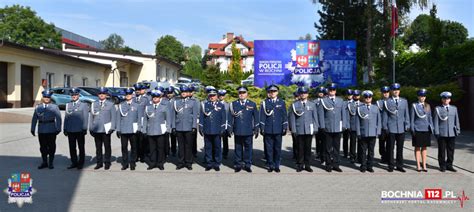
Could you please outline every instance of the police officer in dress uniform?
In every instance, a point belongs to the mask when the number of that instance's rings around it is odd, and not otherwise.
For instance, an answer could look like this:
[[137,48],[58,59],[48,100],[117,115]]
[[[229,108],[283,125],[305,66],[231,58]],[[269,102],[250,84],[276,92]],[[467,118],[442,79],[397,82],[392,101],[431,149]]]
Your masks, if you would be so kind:
[[229,133],[234,135],[235,148],[234,155],[234,172],[240,172],[242,168],[242,163],[244,163],[244,170],[250,173],[251,172],[253,145],[253,136],[258,137],[259,131],[259,116],[256,103],[247,99],[248,95],[248,91],[246,87],[241,86],[237,88],[239,99],[230,103],[229,108],[228,122],[229,124]]
[[[135,90],[135,96],[133,96],[132,101],[140,106],[141,110],[139,111],[143,112],[145,108],[150,102],[151,99],[149,97],[146,93],[147,88],[144,84],[140,83],[137,83],[133,85],[133,86]],[[149,145],[148,141],[146,137],[141,131],[137,131],[135,137],[137,145],[137,156],[136,160],[142,162],[142,163],[146,161],[149,151]],[[140,123],[143,127],[143,120],[140,120]],[[144,117],[144,114],[139,114],[140,117]]]
[[[116,119],[116,111],[114,103],[106,99],[108,94],[108,89],[104,87],[100,87],[98,94],[98,101],[93,102],[91,105],[89,124],[89,128],[90,134],[94,137],[96,149],[96,165],[94,169],[99,169],[105,166],[105,170],[110,169],[111,163],[111,134],[115,131]],[[104,154],[102,150],[103,146],[105,150]]]
[[[317,134],[315,135],[316,147],[316,158],[318,158],[322,164],[324,163],[325,155],[325,146],[324,139],[325,135],[323,130],[318,130]],[[322,121],[321,117],[323,116],[319,113],[320,111],[320,107],[322,107],[321,102],[321,100],[326,96],[327,92],[325,87],[322,86],[317,89],[317,97],[314,101],[316,108],[318,112],[318,122],[320,129],[322,125],[323,124],[319,121]]]
[[[386,148],[386,151],[388,163],[388,171],[393,173],[394,166],[396,166],[396,169],[401,172],[406,172],[403,167],[404,162],[403,159],[403,147],[405,139],[405,132],[409,131],[410,127],[410,121],[408,103],[406,99],[399,97],[400,91],[400,84],[396,83],[391,85],[392,97],[385,101],[385,110],[383,114],[384,118],[383,128],[387,130],[389,136]],[[397,147],[396,163],[395,165],[394,161],[393,155],[395,142]]]
[[[171,130],[170,128],[170,132],[166,132],[165,135],[165,154],[167,158],[170,154],[174,157],[175,155],[176,157],[176,136],[171,135]],[[172,101],[174,101],[174,88],[170,86],[166,88],[165,88],[162,95],[161,100],[167,102],[170,106],[171,109]]]
[[[417,91],[418,101],[412,104],[411,109],[411,113],[410,115],[411,119],[410,123],[412,136],[412,144],[415,149],[415,157],[417,164],[417,172],[427,172],[426,166],[427,152],[427,146],[431,146],[431,133],[432,135],[434,130],[431,112],[431,108],[429,104],[425,102],[426,98],[427,90],[425,89],[421,89]],[[422,163],[422,168],[421,170],[420,163]]]
[[[293,155],[292,159],[297,160],[297,156],[298,154],[297,152],[298,150],[296,134],[292,133],[291,134],[292,138],[292,149]],[[299,96],[298,91],[295,91],[294,93],[293,91],[294,101],[295,102],[299,100]],[[293,129],[291,129],[291,125],[289,125],[289,130],[292,132],[293,132]],[[288,113],[288,120],[290,117],[291,113]]]
[[[223,149],[222,154],[224,159],[227,159],[229,150],[228,139],[230,136],[229,129],[228,131],[229,125],[230,124],[226,123],[224,135],[222,137]],[[227,92],[226,90],[222,89],[217,91],[218,95],[218,101],[224,105],[225,107],[226,115],[228,115],[229,107],[229,103],[226,102],[225,99]],[[225,119],[228,121],[229,120],[229,116]]]
[[[388,138],[388,134],[386,129],[382,129],[381,133],[379,137],[379,153],[381,157],[381,163],[388,163],[386,152],[386,145]],[[382,115],[382,123],[384,123],[384,117],[383,115],[385,111],[385,102],[390,96],[390,87],[388,86],[385,86],[381,87],[380,91],[382,95],[382,99],[378,100],[377,101],[376,103]]]
[[335,83],[331,83],[328,87],[328,96],[321,100],[321,105],[319,114],[321,114],[320,119],[321,126],[320,126],[325,133],[326,169],[327,172],[334,170],[338,172],[343,172],[339,167],[340,157],[339,159],[340,144],[341,132],[345,129],[347,124],[345,124],[347,120],[346,114],[343,107],[343,100],[336,96],[336,90],[337,86]]
[[208,171],[214,168],[215,171],[220,171],[220,167],[222,160],[222,155],[221,136],[223,136],[226,129],[226,112],[224,104],[218,101],[217,90],[213,89],[208,92],[208,101],[201,103],[201,107],[199,127],[199,134],[204,137],[204,141],[205,157],[206,166],[205,170]]
[[50,169],[54,169],[54,159],[56,148],[56,137],[61,131],[61,115],[58,106],[54,104],[51,104],[51,97],[53,93],[49,89],[42,91],[42,103],[37,105],[35,109],[32,117],[31,128],[31,134],[35,136],[36,125],[38,125],[38,137],[40,145],[40,149],[42,160],[42,162],[38,169],[42,169],[47,167]]
[[450,105],[452,94],[453,93],[445,91],[440,94],[442,103],[442,105],[436,107],[434,117],[434,132],[436,137],[438,141],[438,160],[441,172],[445,172],[445,170],[456,172],[457,170],[453,168],[454,153],[455,143],[455,139],[460,133],[460,127],[459,118],[456,106]]
[[298,144],[298,151],[296,167],[296,172],[302,172],[304,164],[304,170],[309,172],[313,172],[310,166],[311,156],[311,145],[313,136],[317,133],[319,127],[317,111],[316,106],[312,101],[308,101],[309,88],[305,87],[299,87],[298,92],[300,96],[298,101],[296,101],[291,105],[289,113],[289,124],[291,131],[291,133],[296,135],[297,140]]
[[361,94],[360,90],[354,90],[352,94],[353,94],[353,100],[347,104],[346,113],[347,111],[348,122],[346,126],[348,128],[350,141],[350,161],[351,163],[355,163],[356,159],[360,164],[362,155],[358,153],[362,150],[361,149],[360,142],[358,141],[357,136],[356,122],[357,114],[357,109],[361,103],[359,100],[360,98],[360,94]]
[[365,90],[362,94],[364,98],[364,104],[359,105],[356,109],[356,121],[355,119],[357,137],[359,137],[358,143],[360,143],[361,149],[360,153],[358,150],[358,152],[361,157],[361,161],[360,172],[374,172],[373,168],[374,158],[374,152],[376,137],[381,134],[382,123],[380,111],[377,106],[372,104],[372,100],[373,92],[369,90]]
[[282,140],[282,136],[286,135],[288,126],[286,105],[284,100],[278,99],[278,95],[279,87],[272,84],[266,88],[268,96],[268,98],[262,101],[260,109],[260,132],[264,137],[264,147],[266,150],[265,158],[267,160],[268,172],[274,172],[280,173],[281,154]]
[[[350,129],[345,129],[342,134],[343,140],[343,148],[344,158],[350,158],[349,155],[349,147],[350,133]],[[348,104],[352,102],[353,100],[353,91],[352,89],[348,89],[346,92],[346,96],[347,98],[348,99],[344,100],[344,106],[346,113],[349,113],[348,108]]]
[[151,94],[152,100],[151,104],[147,105],[144,112],[144,125],[142,130],[144,134],[146,134],[148,138],[150,150],[150,161],[147,170],[151,170],[156,167],[160,169],[160,170],[164,170],[164,165],[166,158],[166,135],[171,132],[171,109],[170,102],[162,99],[163,93],[159,90],[152,90],[150,94]]
[[177,170],[181,169],[185,167],[189,170],[192,170],[193,154],[192,150],[193,146],[193,133],[196,132],[197,126],[197,122],[199,114],[199,102],[195,99],[189,97],[189,93],[191,92],[189,87],[184,85],[180,87],[180,97],[174,100],[172,105],[172,126],[172,134],[176,135],[178,143],[178,151],[179,163],[176,168]]
[[[197,156],[198,149],[197,146],[197,131],[193,131],[192,133],[193,145],[192,149],[193,157],[196,158]],[[195,100],[196,104],[197,102],[198,107],[200,106],[199,101],[200,103],[199,99],[194,96],[196,91],[196,88],[192,85],[190,85],[189,88],[190,92],[188,93],[188,97],[191,99]],[[199,114],[198,116],[198,123],[199,121]],[[198,112],[200,111],[198,108]]]
[[[66,104],[65,112],[65,116],[63,129],[64,135],[68,137],[69,145],[69,149],[71,160],[71,164],[67,169],[74,169],[72,168],[82,169],[84,164],[85,156],[85,135],[87,134],[89,113],[89,108],[88,104],[80,101],[79,98],[79,89],[73,87],[70,91],[72,101]],[[79,150],[79,161],[77,154],[76,145],[78,146]]]
[[[125,170],[130,166],[130,170],[135,170],[137,158],[137,134],[141,134],[142,126],[142,106],[132,100],[133,96],[133,88],[127,88],[124,90],[125,96],[125,101],[119,104],[117,111],[117,137],[121,139],[122,166],[121,170]],[[128,150],[128,143],[130,143],[130,157]]]

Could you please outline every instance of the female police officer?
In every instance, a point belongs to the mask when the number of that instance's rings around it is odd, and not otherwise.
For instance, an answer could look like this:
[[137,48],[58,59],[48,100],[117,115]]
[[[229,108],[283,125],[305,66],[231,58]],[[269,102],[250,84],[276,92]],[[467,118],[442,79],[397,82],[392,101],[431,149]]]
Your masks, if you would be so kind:
[[[431,109],[429,104],[425,102],[427,91],[426,89],[420,89],[417,93],[418,98],[418,102],[412,104],[411,111],[411,124],[410,124],[412,136],[412,144],[415,148],[415,155],[417,167],[417,171],[420,172],[421,171],[427,172],[426,165],[427,151],[426,147],[430,145],[431,137],[431,133],[433,129],[432,119],[431,114]],[[420,168],[420,159],[422,159],[422,170]]]

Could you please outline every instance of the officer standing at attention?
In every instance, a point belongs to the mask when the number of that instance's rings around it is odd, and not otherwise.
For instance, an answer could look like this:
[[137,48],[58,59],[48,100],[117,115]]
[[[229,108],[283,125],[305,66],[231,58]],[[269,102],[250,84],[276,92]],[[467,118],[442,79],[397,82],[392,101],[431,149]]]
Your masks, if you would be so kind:
[[289,122],[291,133],[296,135],[298,145],[298,150],[296,170],[297,172],[301,172],[303,169],[303,163],[304,165],[304,170],[309,172],[313,172],[310,166],[311,156],[311,145],[313,136],[317,133],[319,127],[316,106],[312,101],[308,101],[308,97],[309,89],[306,87],[299,87],[298,92],[300,96],[298,101],[296,101],[291,105],[289,113]]
[[205,170],[208,171],[214,168],[215,171],[220,171],[220,167],[222,159],[222,155],[221,136],[224,134],[226,125],[226,112],[224,104],[218,101],[217,92],[214,88],[213,90],[209,90],[208,97],[208,101],[201,103],[201,109],[199,127],[199,131],[200,135],[204,137],[204,141],[205,157],[206,166]]
[[193,141],[193,133],[196,132],[198,116],[199,114],[199,102],[195,99],[189,97],[190,88],[184,85],[180,87],[180,95],[181,97],[174,100],[172,106],[173,108],[171,117],[172,123],[172,134],[176,135],[178,143],[178,151],[179,163],[176,168],[177,170],[181,169],[185,167],[189,170],[192,170],[193,154],[192,155]]
[[[292,138],[292,146],[293,158],[291,159],[297,160],[297,156],[298,154],[297,152],[298,150],[296,134],[292,133],[291,134]],[[293,91],[294,101],[295,102],[299,100],[299,96],[298,91],[295,91],[294,93]],[[292,132],[293,132],[293,129],[291,129],[291,125],[289,125],[289,130]],[[288,120],[290,117],[291,113],[288,113]]]
[[[429,104],[425,102],[427,91],[426,89],[421,89],[417,91],[418,102],[412,104],[410,117],[412,118],[410,122],[412,137],[412,144],[415,149],[415,157],[417,165],[417,172],[427,172],[426,166],[427,152],[427,147],[431,145],[431,134],[434,134],[433,131],[434,130],[433,121],[431,114],[431,108]],[[420,163],[422,163],[422,168],[421,170]]]
[[326,171],[330,173],[333,169],[338,172],[343,172],[339,167],[340,158],[339,157],[340,146],[341,132],[345,129],[347,124],[345,124],[347,120],[346,114],[343,107],[343,100],[336,96],[336,90],[337,86],[335,83],[331,83],[328,87],[328,96],[321,100],[320,115],[321,113],[320,121],[322,130],[324,130],[325,134],[326,167]]
[[[195,157],[196,159],[198,150],[197,145],[197,131],[193,131],[192,134],[192,152],[194,159]],[[191,100],[192,98],[196,103],[198,107],[200,106],[199,101],[200,103],[199,99],[194,96],[196,91],[196,88],[192,85],[189,86],[189,91],[188,96]],[[200,111],[198,108],[198,112]],[[198,117],[199,119],[199,115],[198,113]],[[199,123],[199,120],[198,121]]]
[[40,149],[42,160],[42,164],[37,169],[42,169],[47,167],[50,169],[54,169],[54,159],[56,148],[56,137],[61,131],[61,115],[58,106],[54,104],[51,104],[51,97],[53,93],[49,89],[42,91],[42,103],[37,105],[35,109],[32,117],[31,128],[31,134],[35,136],[36,125],[38,125],[38,137],[40,145]]
[[[388,138],[388,134],[386,130],[384,129],[383,128],[379,137],[379,153],[381,156],[381,163],[388,163],[386,152],[386,145]],[[389,99],[390,95],[390,87],[388,86],[383,86],[380,90],[382,94],[382,99],[379,100],[378,99],[376,103],[382,115],[382,123],[384,123],[384,117],[383,115],[385,111],[385,101]]]
[[354,90],[353,93],[353,101],[350,102],[347,106],[347,110],[348,124],[345,126],[348,128],[350,140],[350,163],[355,163],[356,159],[360,164],[362,155],[358,153],[362,150],[360,144],[360,143],[357,138],[356,120],[357,114],[357,109],[361,103],[359,100],[360,98],[360,90]]
[[[226,123],[224,135],[222,137],[223,149],[222,154],[224,159],[227,159],[229,150],[228,139],[230,136],[230,134],[228,129],[229,125],[230,124]],[[229,107],[229,103],[226,102],[225,99],[227,92],[227,91],[222,89],[217,91],[218,95],[218,101],[224,105],[225,106],[226,116],[228,115]],[[227,122],[229,120],[227,116],[226,118]]]
[[[125,96],[125,101],[119,104],[117,112],[117,137],[121,139],[122,165],[121,170],[125,170],[130,166],[130,170],[135,170],[137,158],[137,134],[141,134],[142,126],[142,114],[143,114],[141,106],[132,100],[133,88],[127,88],[124,90]],[[130,143],[130,158],[128,151],[128,143]]]
[[268,98],[262,101],[260,109],[260,132],[264,137],[264,148],[266,148],[266,152],[265,157],[267,161],[268,172],[272,172],[274,171],[278,173],[280,172],[281,155],[282,141],[282,136],[286,135],[288,126],[286,105],[284,100],[278,99],[278,93],[279,89],[278,86],[272,84],[266,88],[268,96]]
[[[64,135],[68,137],[69,145],[69,149],[71,160],[71,164],[67,169],[74,169],[72,168],[82,169],[84,164],[85,156],[85,136],[87,133],[89,113],[89,107],[87,103],[84,103],[79,100],[79,89],[73,87],[70,91],[72,101],[66,104],[65,113],[64,125],[63,129]],[[78,161],[76,146],[77,145],[79,149],[79,159]]]
[[[345,129],[342,134],[343,140],[343,148],[344,158],[350,158],[349,155],[349,147],[350,133],[350,129]],[[352,89],[348,89],[346,92],[346,94],[347,100],[344,100],[344,104],[345,112],[349,114],[351,113],[348,111],[349,107],[348,105],[353,101],[353,91]]]
[[[142,134],[142,132],[138,131],[135,137],[137,145],[137,156],[136,160],[142,162],[142,163],[146,161],[148,156],[149,150],[148,139],[147,141],[146,135]],[[146,93],[146,86],[141,83],[137,83],[133,85],[135,90],[135,95],[132,100],[135,103],[139,105],[141,109],[140,111],[143,113],[144,109],[145,109],[146,105],[150,104],[150,100],[151,100],[147,94]],[[140,120],[140,123],[143,127],[143,120]],[[140,117],[144,117],[144,114],[140,114],[139,115]]]
[[452,94],[453,93],[445,91],[440,94],[442,103],[442,105],[436,107],[434,117],[434,133],[437,138],[438,142],[438,160],[441,172],[445,172],[447,170],[454,172],[458,171],[453,168],[454,153],[455,143],[455,139],[460,133],[460,127],[459,118],[456,106],[450,105]]
[[[400,92],[400,84],[396,83],[391,85],[392,97],[385,101],[385,109],[383,121],[383,128],[387,130],[389,138],[386,147],[386,151],[388,163],[388,171],[393,172],[394,167],[396,164],[396,169],[401,172],[406,172],[403,167],[404,162],[403,159],[403,147],[405,139],[405,132],[410,131],[410,121],[408,104],[407,100],[399,96]],[[395,165],[394,160],[393,155],[395,142],[397,147],[396,163]]]
[[[171,134],[171,128],[169,133],[168,131],[165,135],[166,139],[165,144],[165,148],[166,156],[168,156],[171,154],[174,158],[176,155],[177,149],[176,136]],[[175,91],[173,87],[172,86],[168,86],[170,87],[164,89],[164,94],[160,101],[163,101],[168,102],[170,106],[170,108],[172,108],[171,105],[173,105],[174,97],[174,93]]]
[[259,116],[256,103],[247,99],[248,95],[248,91],[246,87],[241,86],[237,88],[239,99],[230,103],[229,108],[228,122],[229,124],[229,133],[234,135],[235,149],[234,154],[234,168],[235,172],[240,172],[242,168],[242,163],[244,163],[244,170],[250,173],[251,172],[253,145],[253,136],[258,137],[259,131]]
[[[316,158],[320,158],[319,159],[322,165],[324,163],[325,155],[325,146],[324,139],[325,135],[323,130],[318,130],[318,131],[315,137],[316,142],[315,147],[316,145]],[[322,107],[321,102],[321,100],[325,97],[326,93],[327,95],[326,88],[322,86],[317,89],[317,97],[314,101],[316,108],[318,112],[318,122],[320,129],[322,125],[321,121],[322,121],[321,117],[323,116],[319,113],[320,111],[320,107]]]
[[[107,100],[108,89],[104,87],[100,87],[98,94],[98,101],[93,102],[91,105],[91,115],[89,121],[89,128],[90,134],[94,137],[96,149],[96,161],[97,165],[93,168],[96,170],[101,168],[105,166],[105,170],[110,169],[111,163],[111,134],[115,131],[116,119],[116,110],[113,102]],[[105,150],[104,154],[102,150],[103,146]]]
[[165,100],[164,102],[162,98],[163,93],[159,90],[151,90],[152,103],[146,106],[144,112],[145,116],[143,120],[144,120],[144,125],[142,129],[143,133],[147,134],[150,150],[150,160],[147,170],[151,170],[156,167],[160,169],[160,170],[164,170],[164,165],[166,158],[166,134],[171,132],[171,109],[170,102]]
[[359,142],[362,150],[357,152],[361,157],[361,161],[360,172],[374,172],[373,168],[374,158],[374,152],[376,137],[381,134],[382,123],[380,111],[375,105],[372,105],[372,100],[373,92],[369,90],[365,90],[362,94],[364,98],[364,103],[357,107],[356,112],[356,133],[359,138],[358,142]]

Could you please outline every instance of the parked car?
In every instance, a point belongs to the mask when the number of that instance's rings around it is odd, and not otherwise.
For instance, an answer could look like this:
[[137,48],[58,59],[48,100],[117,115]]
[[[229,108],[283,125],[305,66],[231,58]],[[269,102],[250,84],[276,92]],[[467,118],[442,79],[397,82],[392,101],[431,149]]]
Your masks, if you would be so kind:
[[246,79],[241,81],[241,85],[248,85],[246,86],[254,85],[254,74],[252,74]]
[[125,87],[107,87],[108,91],[109,89],[110,100],[114,102],[116,104],[118,104],[125,100],[125,95],[124,91]]
[[[51,97],[52,103],[56,104],[61,109],[65,109],[66,104],[71,101],[71,99],[70,92],[71,88],[53,88],[51,89],[50,89],[53,93]],[[98,100],[98,99],[97,95],[92,94],[82,88],[79,88],[80,92],[79,93],[79,100],[86,103],[90,104],[93,102]]]
[[153,81],[144,81],[140,82],[143,83],[147,88],[147,90],[152,90],[158,87],[161,87],[166,88],[170,86],[170,83],[166,81],[159,81],[161,82]]

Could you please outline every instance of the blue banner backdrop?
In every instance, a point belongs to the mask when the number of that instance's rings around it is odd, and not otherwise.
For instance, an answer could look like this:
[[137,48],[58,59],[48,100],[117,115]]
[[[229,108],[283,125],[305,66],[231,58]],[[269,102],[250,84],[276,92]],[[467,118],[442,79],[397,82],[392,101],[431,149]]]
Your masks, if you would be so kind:
[[356,79],[356,42],[353,40],[254,40],[255,59],[254,64],[254,86],[261,87],[271,84],[289,85],[294,84],[305,85],[315,87],[330,81],[337,83],[339,87],[355,86],[357,82]]

